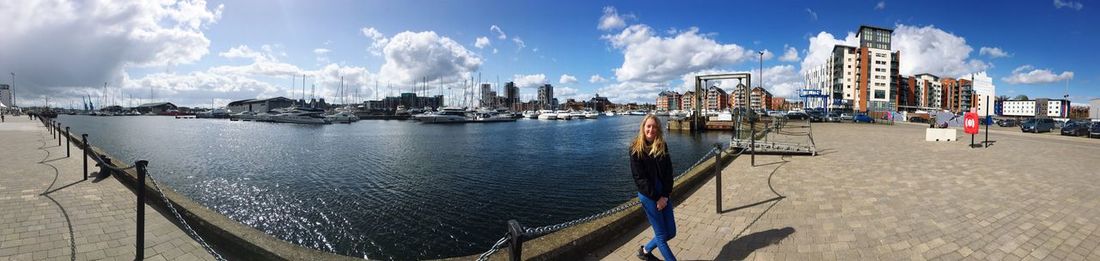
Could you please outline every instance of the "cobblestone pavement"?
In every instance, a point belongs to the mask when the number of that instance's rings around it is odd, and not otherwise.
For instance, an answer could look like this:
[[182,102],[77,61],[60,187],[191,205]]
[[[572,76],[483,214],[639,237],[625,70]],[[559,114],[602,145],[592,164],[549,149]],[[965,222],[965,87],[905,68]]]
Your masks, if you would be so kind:
[[[97,179],[94,165],[89,168],[89,180],[83,180],[82,150],[74,146],[71,151],[71,157],[66,158],[66,146],[62,137],[62,146],[57,146],[57,140],[36,120],[8,115],[5,122],[0,124],[0,261],[7,260],[133,260],[135,255],[135,194],[113,178]],[[211,256],[181,230],[146,204],[144,258],[148,260],[214,260]]]
[[[1006,129],[990,133],[991,147],[982,149],[969,149],[969,138],[959,130],[960,140],[955,142],[925,142],[923,126],[904,124],[890,126],[843,123],[825,123],[813,125],[814,138],[821,154],[815,157],[756,156],[757,167],[752,167],[748,156],[740,157],[723,170],[723,212],[716,214],[714,178],[707,182],[675,208],[678,234],[670,243],[679,260],[1093,260],[1100,260],[1100,179],[1100,140],[1039,134],[1024,134]],[[652,230],[645,224],[600,250],[590,254],[589,259],[632,260],[638,246],[652,238]]]

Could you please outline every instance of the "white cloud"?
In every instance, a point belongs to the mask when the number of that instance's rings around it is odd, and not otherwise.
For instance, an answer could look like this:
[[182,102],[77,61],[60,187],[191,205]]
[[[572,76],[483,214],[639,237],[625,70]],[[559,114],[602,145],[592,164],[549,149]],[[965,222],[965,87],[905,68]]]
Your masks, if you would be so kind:
[[545,74],[539,74],[523,75],[517,74],[513,76],[513,81],[517,87],[524,88],[531,88],[540,86],[547,83]]
[[475,46],[477,48],[482,49],[491,45],[491,44],[488,38],[486,37],[479,37],[476,39]]
[[886,2],[884,1],[880,1],[875,5],[874,9],[877,10],[884,10],[886,7]]
[[3,38],[0,42],[0,65],[6,72],[15,72],[20,80],[20,96],[28,97],[36,95],[55,94],[57,90],[99,82],[120,82],[127,68],[138,67],[165,67],[193,63],[208,54],[210,42],[203,30],[221,18],[223,5],[210,9],[204,1],[83,1],[44,0],[40,1],[0,1],[0,15],[4,20],[0,25]]
[[783,55],[779,58],[780,61],[787,62],[795,62],[799,61],[800,57],[799,57],[797,49],[793,47],[785,45],[785,50],[786,50]]
[[1054,0],[1053,3],[1056,8],[1057,9],[1061,9],[1059,8],[1065,7],[1076,10],[1080,10],[1083,8],[1083,4],[1079,2],[1071,1]]
[[385,81],[397,84],[411,84],[416,80],[423,77],[436,78],[442,78],[446,81],[454,81],[468,77],[470,73],[477,70],[482,63],[481,58],[469,51],[465,47],[449,38],[440,36],[432,31],[428,31],[415,33],[406,31],[391,37],[383,50],[385,62],[379,70]]
[[507,39],[507,35],[502,30],[499,26],[495,25],[491,25],[490,30],[491,32],[496,33],[498,34],[497,38],[502,40]]
[[590,76],[589,81],[591,83],[602,83],[607,81],[607,79],[603,78],[603,77],[597,74]]
[[918,27],[898,24],[892,35],[892,48],[901,52],[900,74],[905,75],[910,75],[918,73],[930,73],[935,75],[950,76],[961,75],[985,70],[990,67],[986,62],[969,58],[969,53],[974,49],[966,44],[966,40],[962,37],[946,32],[931,25],[923,27]]
[[497,48],[493,48],[492,53],[494,54],[498,53],[498,49]]
[[[219,56],[230,58],[245,58],[254,60],[252,64],[237,66],[218,66],[207,69],[209,72],[214,73],[231,74],[249,76],[276,76],[297,75],[304,74],[303,70],[294,65],[280,62],[275,55],[279,47],[270,45],[265,45],[261,46],[261,51],[256,51],[245,45],[239,45],[219,54]],[[327,53],[325,48],[321,53]],[[319,50],[314,50],[315,55]]]
[[[765,49],[763,52],[762,59],[765,60],[771,60],[773,57],[774,59],[775,54],[769,50]],[[759,58],[756,60],[759,61]],[[756,56],[759,57],[761,56]]]
[[313,52],[316,57],[317,62],[322,64],[327,63],[331,62],[330,61],[327,55],[327,54],[332,51],[330,49],[322,48],[317,48],[313,50]]
[[559,101],[563,103],[569,99],[573,99],[578,102],[585,101],[592,96],[590,94],[582,93],[576,88],[560,86],[554,86],[554,95]]
[[621,82],[610,84],[604,87],[597,89],[596,93],[603,97],[608,97],[612,102],[619,103],[627,103],[631,102],[642,103],[654,103],[659,93],[668,89],[668,85],[661,83],[631,82]]
[[1012,55],[1004,51],[1000,48],[996,47],[981,47],[979,50],[980,55],[986,55],[992,58],[1011,57]]
[[1071,71],[1064,71],[1058,75],[1047,69],[1037,69],[1030,65],[1024,65],[1015,69],[1010,76],[1001,79],[1012,84],[1046,84],[1059,82],[1065,80],[1072,79],[1075,73]]
[[801,64],[800,69],[802,73],[804,73],[811,68],[819,66],[825,63],[830,56],[833,49],[836,44],[851,46],[858,46],[858,40],[853,32],[848,32],[846,37],[842,40],[836,38],[831,34],[824,31],[809,39],[809,44],[808,51]]
[[615,7],[608,6],[603,8],[603,14],[600,19],[597,28],[601,30],[608,31],[625,27],[626,25],[625,19],[619,15]]
[[633,81],[658,82],[670,80],[684,73],[694,71],[742,62],[755,56],[752,51],[748,51],[735,44],[722,44],[704,35],[700,35],[697,28],[692,28],[673,37],[662,37],[655,34],[653,29],[645,25],[640,24],[627,27],[619,34],[601,36],[616,48],[622,50],[624,57],[624,61],[621,67],[614,70],[617,78],[620,82]]
[[793,65],[788,64],[786,65],[779,65],[765,68],[762,81],[758,74],[758,70],[753,70],[753,78],[755,82],[752,84],[758,86],[761,84],[775,97],[783,97],[792,98],[796,97],[799,89],[803,88],[803,79],[800,73],[796,71]]
[[276,59],[271,57],[269,53],[263,53],[253,50],[245,45],[240,45],[232,48],[224,52],[219,53],[219,57],[220,56],[227,58],[244,58],[256,60],[260,60],[271,61]]
[[166,73],[155,73],[146,75],[140,78],[132,79],[127,76],[122,87],[123,91],[130,94],[138,93],[130,104],[117,103],[124,106],[135,105],[152,101],[148,95],[151,88],[155,93],[155,101],[170,101],[180,106],[192,106],[209,107],[211,100],[218,100],[218,106],[224,106],[228,101],[253,98],[263,98],[279,96],[290,96],[286,89],[281,89],[269,83],[239,75],[214,73],[201,71],[186,74]]
[[513,37],[512,40],[516,45],[517,47],[517,52],[520,51],[526,47],[526,45],[524,41],[519,37]]
[[577,78],[571,75],[567,74],[562,74],[559,80],[559,83],[564,84],[570,84],[578,82]]
[[382,49],[387,45],[389,40],[381,33],[373,27],[365,27],[361,29],[362,34],[372,40],[372,43],[368,50],[374,55],[377,56],[382,56]]
[[806,8],[805,10],[808,14],[811,19],[811,20],[815,21],[818,20],[818,14],[811,9],[810,8]]

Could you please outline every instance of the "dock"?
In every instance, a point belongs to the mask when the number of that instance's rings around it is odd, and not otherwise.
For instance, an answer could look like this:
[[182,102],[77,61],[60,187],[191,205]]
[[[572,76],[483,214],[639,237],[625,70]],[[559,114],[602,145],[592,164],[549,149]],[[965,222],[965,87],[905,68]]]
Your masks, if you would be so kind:
[[[684,199],[674,199],[678,234],[669,243],[679,260],[987,260],[1100,260],[1100,180],[1097,175],[1100,139],[1030,134],[1006,131],[992,131],[989,136],[994,143],[989,148],[973,149],[968,146],[969,141],[927,142],[923,139],[924,126],[915,124],[881,125],[838,123],[815,123],[813,127],[818,156],[756,156],[754,167],[746,155],[738,158],[722,169],[721,210],[716,205],[716,184],[713,175]],[[634,260],[638,247],[651,239],[654,233],[646,222],[640,223],[586,256],[587,260]]]
[[[8,115],[5,122],[0,124],[0,260],[134,260],[136,256],[136,198],[134,193],[113,177],[99,175],[98,168],[89,168],[89,178],[84,181],[82,151],[78,146],[72,146],[67,158],[64,137],[59,147],[58,141],[38,120]],[[187,236],[183,230],[149,205],[145,205],[144,260],[216,260],[194,240]]]

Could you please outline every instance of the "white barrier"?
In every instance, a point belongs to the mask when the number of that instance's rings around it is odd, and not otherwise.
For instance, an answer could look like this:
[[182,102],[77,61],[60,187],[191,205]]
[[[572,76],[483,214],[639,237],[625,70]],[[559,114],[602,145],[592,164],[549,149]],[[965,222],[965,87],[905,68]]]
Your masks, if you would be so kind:
[[926,128],[926,141],[957,141],[956,129],[947,128],[943,129],[933,128]]

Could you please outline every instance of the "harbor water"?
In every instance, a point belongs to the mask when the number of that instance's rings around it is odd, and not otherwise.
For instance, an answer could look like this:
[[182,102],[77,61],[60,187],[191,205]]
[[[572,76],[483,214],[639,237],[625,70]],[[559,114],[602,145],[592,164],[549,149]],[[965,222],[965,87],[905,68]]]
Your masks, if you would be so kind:
[[[222,119],[180,119],[158,116],[101,117],[61,115],[58,120],[65,126],[71,126],[74,134],[89,133],[89,143],[128,163],[141,159],[148,160],[150,175],[173,189],[230,218],[284,240],[307,247],[345,255],[375,259],[428,259],[481,253],[504,234],[506,221],[513,218],[530,227],[560,223],[596,213],[627,201],[636,195],[629,168],[627,147],[638,131],[641,116],[620,116],[568,121],[524,120],[503,123],[436,125],[405,121],[362,121],[350,124],[308,125],[230,121]],[[719,142],[728,142],[730,133],[713,132],[705,133],[665,132],[676,173],[681,173]]]

